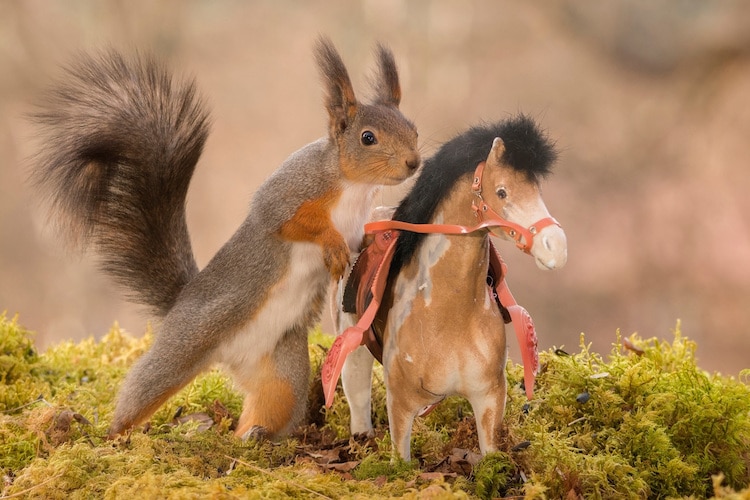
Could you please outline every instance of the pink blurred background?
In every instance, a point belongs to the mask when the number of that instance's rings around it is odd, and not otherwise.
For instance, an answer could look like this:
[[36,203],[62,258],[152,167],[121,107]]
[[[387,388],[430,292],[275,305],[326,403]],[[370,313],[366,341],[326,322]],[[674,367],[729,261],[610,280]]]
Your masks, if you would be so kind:
[[[69,255],[47,227],[38,194],[25,183],[28,158],[36,149],[35,132],[25,117],[38,95],[76,51],[108,47],[154,51],[169,61],[177,72],[195,76],[212,109],[213,128],[189,193],[188,220],[199,265],[203,266],[241,223],[254,190],[291,152],[326,133],[320,81],[310,53],[317,34],[328,34],[338,46],[361,97],[373,64],[372,49],[376,40],[391,45],[400,68],[403,92],[402,110],[418,124],[423,155],[471,124],[500,119],[521,111],[533,115],[556,141],[562,155],[554,173],[544,186],[545,202],[568,232],[569,264],[559,272],[543,272],[509,244],[501,244],[515,297],[534,315],[542,348],[562,345],[575,352],[582,331],[601,353],[609,352],[616,330],[669,340],[678,318],[684,335],[697,341],[699,366],[733,375],[750,366],[750,4],[740,0],[720,2],[681,1],[533,2],[443,0],[275,1],[0,1],[0,308],[36,332],[36,343],[43,348],[60,340],[99,336],[116,320],[132,334],[142,334],[147,319],[137,307],[126,303],[95,267],[93,257]],[[395,203],[403,189],[386,189],[379,202]]]

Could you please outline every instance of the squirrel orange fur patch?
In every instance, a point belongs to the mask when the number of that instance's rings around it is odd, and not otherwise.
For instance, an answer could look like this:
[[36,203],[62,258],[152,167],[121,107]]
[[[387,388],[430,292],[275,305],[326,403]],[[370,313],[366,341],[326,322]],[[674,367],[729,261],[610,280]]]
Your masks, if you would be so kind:
[[283,224],[280,230],[280,236],[290,241],[307,241],[315,243],[322,247],[326,266],[333,277],[337,279],[342,276],[345,269],[349,262],[350,250],[343,237],[335,227],[331,218],[331,210],[341,194],[341,190],[330,190],[318,199],[305,201],[296,212],[292,218]]
[[281,378],[277,368],[270,355],[265,355],[257,365],[256,377],[244,388],[247,392],[243,407],[243,411],[234,434],[241,437],[255,426],[259,426],[272,435],[282,431],[291,419],[291,412],[295,405],[294,391],[289,381]]

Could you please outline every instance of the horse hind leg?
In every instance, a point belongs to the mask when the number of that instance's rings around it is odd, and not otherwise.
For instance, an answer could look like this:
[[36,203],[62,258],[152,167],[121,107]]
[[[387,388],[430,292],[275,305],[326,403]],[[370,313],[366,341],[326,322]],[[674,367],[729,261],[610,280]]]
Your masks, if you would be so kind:
[[421,389],[413,386],[402,374],[386,373],[386,402],[391,439],[393,443],[395,454],[407,462],[411,459],[410,441],[414,419],[427,406],[440,400],[421,393]]
[[395,452],[401,458],[406,461],[410,461],[410,440],[412,431],[413,421],[418,413],[419,409],[411,411],[402,405],[395,404],[392,397],[387,396],[387,408],[390,432]]

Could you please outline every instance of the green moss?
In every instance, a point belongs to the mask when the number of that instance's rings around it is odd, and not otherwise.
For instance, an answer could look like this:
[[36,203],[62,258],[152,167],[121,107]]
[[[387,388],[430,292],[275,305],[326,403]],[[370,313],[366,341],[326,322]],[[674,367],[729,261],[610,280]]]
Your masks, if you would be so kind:
[[473,473],[476,486],[475,491],[478,496],[483,499],[488,499],[498,497],[504,493],[507,487],[509,480],[514,468],[511,458],[507,453],[499,452],[487,454],[474,468]]
[[[667,498],[690,495],[705,496],[712,490],[711,475],[721,472],[729,485],[735,488],[747,487],[750,477],[750,393],[747,385],[732,378],[706,374],[695,365],[695,344],[681,337],[678,324],[672,344],[656,340],[642,341],[633,336],[629,340],[644,352],[639,355],[626,353],[618,340],[606,362],[582,342],[580,353],[572,356],[543,353],[544,368],[539,380],[540,389],[530,417],[520,421],[519,431],[533,439],[524,459],[533,468],[534,480],[548,486],[547,495],[563,496],[569,491],[598,491],[604,496]],[[575,398],[584,393],[590,396],[583,404]]]
[[379,477],[384,477],[392,480],[403,476],[408,472],[413,474],[414,467],[409,463],[398,460],[392,461],[388,458],[384,459],[375,455],[372,455],[365,458],[359,466],[355,470],[353,474],[355,478],[360,480],[371,479],[375,479]]
[[45,385],[36,381],[32,373],[38,363],[38,356],[34,348],[30,334],[22,329],[15,318],[9,321],[4,313],[0,317],[0,411],[4,413],[11,413],[16,409],[20,410],[23,405],[32,401],[38,397]]
[[[104,436],[111,418],[116,391],[130,364],[149,347],[151,333],[136,340],[115,327],[99,341],[64,342],[39,355],[34,348],[33,336],[13,320],[0,315],[0,467],[5,478],[0,495],[34,498],[210,497],[215,498],[368,498],[373,496],[411,498],[454,498],[512,496],[559,498],[574,494],[589,498],[750,498],[750,371],[742,372],[740,380],[701,371],[695,364],[695,344],[681,336],[678,325],[671,342],[618,337],[608,357],[593,353],[582,337],[580,351],[569,355],[553,350],[541,353],[542,366],[533,400],[529,405],[521,388],[522,367],[508,362],[509,393],[500,451],[489,455],[467,472],[458,472],[452,449],[478,451],[470,406],[462,398],[449,398],[430,415],[414,422],[412,463],[393,460],[385,413],[385,393],[380,366],[374,372],[373,414],[378,438],[365,442],[348,441],[349,414],[343,396],[337,396],[333,408],[323,413],[323,431],[345,439],[337,444],[356,462],[350,473],[338,474],[316,464],[297,437],[275,443],[238,440],[231,432],[232,421],[241,411],[242,398],[220,371],[207,372],[173,397],[152,417],[149,431],[136,430],[126,439],[107,441]],[[318,331],[311,337],[312,381],[332,340]]]

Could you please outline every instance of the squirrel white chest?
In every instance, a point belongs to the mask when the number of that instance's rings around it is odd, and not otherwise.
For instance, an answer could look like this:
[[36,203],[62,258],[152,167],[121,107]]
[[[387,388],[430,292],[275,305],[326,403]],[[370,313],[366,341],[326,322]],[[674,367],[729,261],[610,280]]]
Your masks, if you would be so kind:
[[290,260],[286,274],[274,285],[268,291],[267,299],[257,312],[243,328],[227,342],[222,344],[217,354],[216,361],[223,363],[238,380],[248,380],[253,377],[256,363],[262,356],[271,353],[284,333],[295,327],[303,325],[312,304],[319,300],[330,279],[328,272],[323,263],[322,253],[319,245],[307,242],[294,242],[291,247]]
[[351,251],[358,252],[363,236],[363,227],[367,220],[371,211],[373,198],[379,188],[375,185],[346,182],[342,193],[331,212],[331,218],[335,227],[342,234]]
[[[330,281],[330,275],[323,262],[321,246],[308,242],[294,242],[291,247],[290,264],[284,277],[269,290],[267,300],[258,312],[233,339],[222,346],[216,360],[222,362],[240,381],[252,376],[256,362],[264,355],[272,351],[283,334],[306,317],[309,309]],[[331,211],[331,221],[353,251],[358,251],[363,235],[363,225],[367,220],[377,186],[348,183]]]

